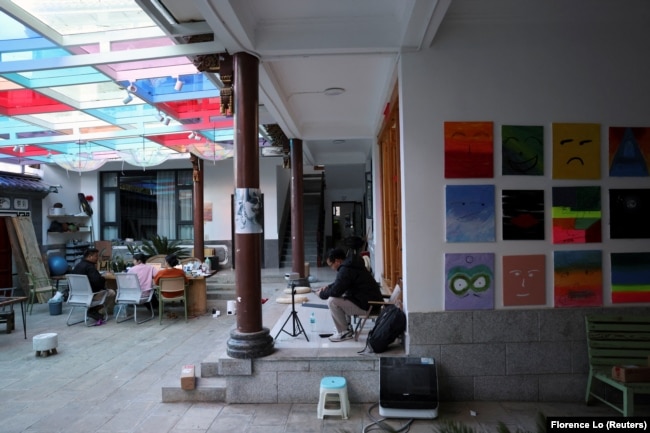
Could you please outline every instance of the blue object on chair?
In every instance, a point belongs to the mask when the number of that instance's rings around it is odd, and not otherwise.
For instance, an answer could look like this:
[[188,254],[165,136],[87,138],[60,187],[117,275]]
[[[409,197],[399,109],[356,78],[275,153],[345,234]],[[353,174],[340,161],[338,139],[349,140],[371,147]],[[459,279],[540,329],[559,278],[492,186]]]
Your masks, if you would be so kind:
[[48,263],[50,270],[50,276],[58,276],[63,275],[67,272],[68,268],[68,263],[64,257],[55,255],[48,256]]

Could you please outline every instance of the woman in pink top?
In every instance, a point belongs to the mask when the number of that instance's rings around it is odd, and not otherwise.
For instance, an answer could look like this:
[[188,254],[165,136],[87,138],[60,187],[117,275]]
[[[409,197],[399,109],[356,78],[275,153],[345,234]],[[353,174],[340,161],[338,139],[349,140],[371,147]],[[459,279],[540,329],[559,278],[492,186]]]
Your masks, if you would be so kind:
[[133,257],[134,266],[130,269],[129,269],[128,273],[133,273],[137,275],[139,280],[140,287],[142,291],[146,291],[152,289],[153,285],[153,280],[157,273],[158,273],[158,269],[153,266],[149,265],[145,263],[145,255],[141,253],[135,253]]

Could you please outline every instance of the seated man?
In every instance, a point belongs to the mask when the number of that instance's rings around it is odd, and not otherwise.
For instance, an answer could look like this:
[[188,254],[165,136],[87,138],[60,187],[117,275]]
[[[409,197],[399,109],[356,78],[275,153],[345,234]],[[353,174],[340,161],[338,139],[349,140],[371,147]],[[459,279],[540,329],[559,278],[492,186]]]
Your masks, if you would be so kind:
[[[146,292],[153,290],[153,280],[159,270],[155,267],[146,263],[146,259],[144,253],[137,253],[133,255],[133,260],[134,266],[129,269],[128,273],[136,274],[138,278],[141,291]],[[154,292],[151,300],[151,304],[146,304],[147,309],[151,309],[151,305],[156,305],[158,301]]]
[[[99,251],[95,248],[89,248],[84,251],[83,258],[76,264],[72,270],[71,274],[82,274],[87,276],[93,292],[98,292],[105,289],[105,279],[100,273],[97,268],[97,264],[99,257]],[[111,289],[107,289],[107,294],[104,307],[107,314],[112,314],[115,303],[116,292]],[[87,315],[96,320],[95,326],[103,325],[103,316],[100,312],[102,307],[99,306],[88,309]]]
[[364,315],[369,307],[368,301],[383,301],[379,283],[374,278],[372,274],[366,269],[364,261],[357,255],[352,255],[346,259],[346,253],[341,249],[337,248],[329,251],[327,258],[327,265],[338,272],[334,282],[317,290],[316,294],[322,299],[327,299],[330,312],[338,332],[330,337],[331,342],[337,342],[353,338],[354,333],[350,323],[350,317],[354,315]]

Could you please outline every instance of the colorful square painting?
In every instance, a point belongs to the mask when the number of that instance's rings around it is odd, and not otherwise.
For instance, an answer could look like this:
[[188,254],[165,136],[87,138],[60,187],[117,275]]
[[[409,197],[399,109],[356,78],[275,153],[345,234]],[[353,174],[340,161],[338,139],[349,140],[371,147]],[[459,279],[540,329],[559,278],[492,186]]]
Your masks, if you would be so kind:
[[641,252],[637,253],[612,253],[610,258],[611,260],[611,277],[612,303],[627,303],[650,302],[650,253],[646,252]]
[[554,251],[554,307],[593,307],[602,306],[603,299],[602,290],[602,252],[594,250],[585,250],[581,251]]
[[445,310],[482,310],[494,308],[494,253],[463,254],[452,253],[445,255],[445,273],[446,277]]
[[552,187],[552,216],[553,244],[572,244],[602,242],[602,227],[601,194],[599,186],[588,186],[584,187]]
[[650,238],[650,189],[609,189],[609,195],[610,217],[610,239],[645,239]]
[[503,300],[504,306],[546,305],[545,255],[541,254],[539,255],[525,255],[503,256]]
[[493,122],[444,122],[445,161],[445,178],[493,178]]
[[447,185],[446,190],[446,242],[495,242],[495,185]]
[[553,179],[600,179],[600,124],[580,124],[554,123],[553,127]]
[[544,190],[502,190],[502,205],[503,217],[502,221],[503,237],[504,240],[545,240],[544,225]]
[[609,127],[609,175],[613,177],[648,177],[650,172],[650,128],[646,127]]
[[501,129],[502,141],[502,175],[516,175],[539,176],[544,175],[544,157],[543,126],[529,126],[503,125]]

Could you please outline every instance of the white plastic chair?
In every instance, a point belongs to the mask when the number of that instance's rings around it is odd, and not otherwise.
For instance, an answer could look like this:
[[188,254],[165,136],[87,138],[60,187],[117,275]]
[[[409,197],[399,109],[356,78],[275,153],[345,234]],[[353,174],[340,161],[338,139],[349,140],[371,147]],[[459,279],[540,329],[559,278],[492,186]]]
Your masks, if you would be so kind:
[[[69,296],[66,303],[71,307],[66,323],[69,326],[83,322],[88,326],[87,320],[88,316],[88,309],[99,306],[103,306],[108,292],[104,289],[97,292],[93,292],[87,276],[80,274],[66,274],[66,278],[68,282],[69,290]],[[70,323],[70,318],[75,308],[84,308],[84,319]],[[107,319],[107,314],[105,314],[103,319]]]
[[[116,306],[115,317],[118,324],[133,317],[135,322],[139,324],[153,319],[155,313],[151,302],[154,291],[153,288],[142,292],[137,274],[121,273],[115,274],[117,285]],[[151,315],[143,320],[138,321],[137,314],[137,306],[149,304]],[[128,315],[128,306],[132,304],[134,312],[132,317]],[[124,318],[120,320],[120,313],[124,310]]]

